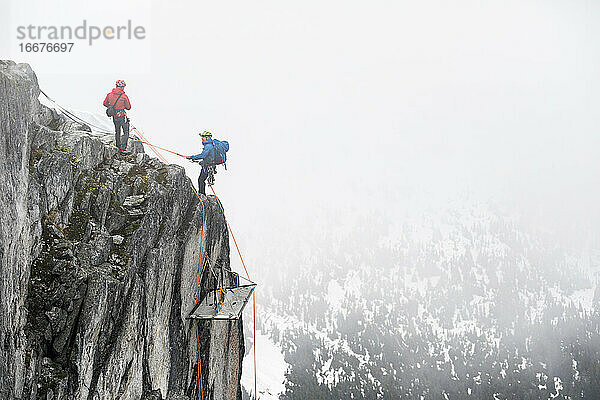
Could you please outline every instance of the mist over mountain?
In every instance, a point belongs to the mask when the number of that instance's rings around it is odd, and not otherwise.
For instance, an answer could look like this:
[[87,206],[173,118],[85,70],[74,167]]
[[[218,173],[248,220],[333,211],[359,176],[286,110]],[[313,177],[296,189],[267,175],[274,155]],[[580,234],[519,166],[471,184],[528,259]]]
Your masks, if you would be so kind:
[[316,212],[307,234],[288,238],[291,248],[272,248],[269,259],[282,260],[283,267],[273,265],[267,280],[269,302],[260,310],[260,328],[283,350],[286,366],[284,399],[383,398],[441,398],[505,399],[510,398],[594,398],[598,396],[600,340],[598,307],[600,296],[597,286],[600,263],[599,242],[591,230],[582,230],[577,248],[563,241],[561,232],[541,228],[537,221],[510,213],[496,205],[462,198],[443,206],[414,205],[420,212],[401,212],[389,219],[387,210],[364,208],[347,218],[337,218],[335,212],[323,215]]

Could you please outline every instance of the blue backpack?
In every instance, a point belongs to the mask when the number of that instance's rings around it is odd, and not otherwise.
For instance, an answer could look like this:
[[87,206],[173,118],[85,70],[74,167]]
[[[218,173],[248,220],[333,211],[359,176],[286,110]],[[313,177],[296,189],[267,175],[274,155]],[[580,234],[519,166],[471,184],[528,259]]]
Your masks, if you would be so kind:
[[227,160],[226,154],[229,149],[229,143],[226,141],[221,141],[213,139],[212,143],[214,148],[214,164],[216,165],[220,164],[224,164],[226,169],[226,158]]

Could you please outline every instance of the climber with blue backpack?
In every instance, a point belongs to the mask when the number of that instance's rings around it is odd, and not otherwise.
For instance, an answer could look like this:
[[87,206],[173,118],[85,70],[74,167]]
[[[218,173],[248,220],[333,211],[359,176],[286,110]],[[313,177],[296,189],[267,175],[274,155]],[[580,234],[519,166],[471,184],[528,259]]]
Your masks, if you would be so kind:
[[203,151],[199,154],[186,157],[194,162],[198,162],[202,165],[202,169],[198,179],[198,185],[199,193],[205,194],[205,183],[208,178],[209,185],[214,184],[214,174],[216,174],[216,166],[222,164],[226,167],[226,153],[229,149],[229,143],[226,141],[220,141],[212,138],[212,133],[208,131],[204,131],[200,135],[202,139]]

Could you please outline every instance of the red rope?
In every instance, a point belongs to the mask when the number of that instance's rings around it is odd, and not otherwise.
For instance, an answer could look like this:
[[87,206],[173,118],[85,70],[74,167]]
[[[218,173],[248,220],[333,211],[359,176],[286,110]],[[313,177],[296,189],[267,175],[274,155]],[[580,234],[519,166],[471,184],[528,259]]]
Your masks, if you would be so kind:
[[[188,157],[177,152],[164,148],[159,146],[153,145],[145,140],[140,140],[132,139],[145,144],[151,147],[153,147],[170,153],[184,158],[186,158]],[[137,131],[135,132],[140,132],[136,130],[138,129],[133,128]]]
[[232,229],[227,221],[224,210],[221,204],[221,202],[214,189],[212,185],[210,187],[215,197],[218,201],[219,206],[226,220],[227,225],[230,233],[233,239],[235,245],[242,264],[247,276],[248,280],[252,281],[250,277],[243,258],[238,245],[234,234]]
[[168,164],[168,161],[154,148],[156,147],[151,144],[150,144],[137,128],[133,127],[132,130],[136,132],[148,145],[151,149],[163,163]]

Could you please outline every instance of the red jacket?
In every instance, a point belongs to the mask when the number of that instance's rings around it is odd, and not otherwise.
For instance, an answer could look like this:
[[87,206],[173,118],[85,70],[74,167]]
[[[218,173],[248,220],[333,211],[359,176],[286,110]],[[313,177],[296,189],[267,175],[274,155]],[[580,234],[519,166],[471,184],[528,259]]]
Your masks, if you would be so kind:
[[[107,94],[103,104],[106,107],[113,105],[114,109],[117,111],[115,115],[117,117],[126,116],[126,112],[123,110],[131,110],[131,105],[128,96],[125,94],[123,89],[119,87],[114,87],[111,92]],[[122,94],[116,105],[115,102],[122,92]]]

